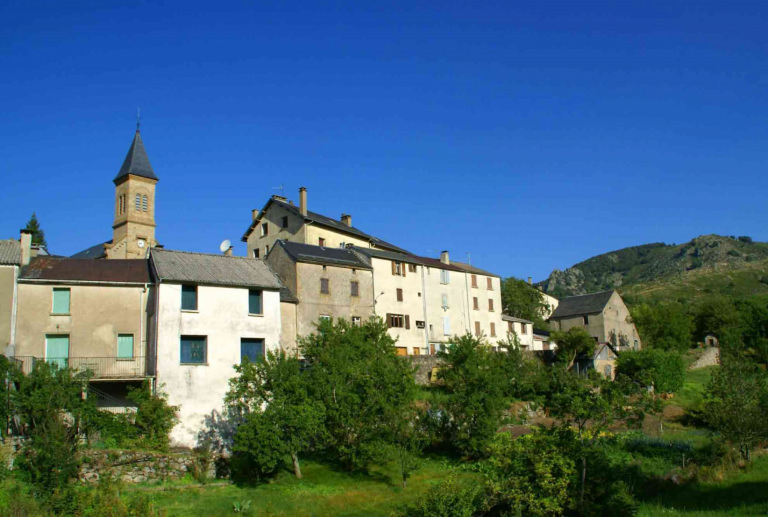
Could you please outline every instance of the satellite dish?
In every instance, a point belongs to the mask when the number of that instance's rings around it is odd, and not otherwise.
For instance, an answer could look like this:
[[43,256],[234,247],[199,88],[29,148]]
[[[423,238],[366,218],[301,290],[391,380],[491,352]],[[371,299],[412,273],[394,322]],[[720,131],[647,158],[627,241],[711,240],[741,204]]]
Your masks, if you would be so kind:
[[231,243],[229,239],[225,239],[220,245],[220,251],[223,253],[227,251],[231,247]]

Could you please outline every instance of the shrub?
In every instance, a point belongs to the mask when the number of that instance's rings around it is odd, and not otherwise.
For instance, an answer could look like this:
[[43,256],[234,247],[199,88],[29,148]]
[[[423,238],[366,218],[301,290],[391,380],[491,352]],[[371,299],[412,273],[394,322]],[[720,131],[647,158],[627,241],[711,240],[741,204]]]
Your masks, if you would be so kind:
[[249,414],[243,424],[239,426],[235,434],[230,465],[233,480],[240,483],[251,483],[261,481],[276,474],[283,463],[285,457],[289,452],[285,442],[280,439],[279,431],[267,413],[258,412]]
[[638,351],[624,351],[618,358],[616,364],[617,377],[624,377],[642,386],[653,386],[656,392],[669,393],[677,391],[683,387],[685,368],[683,358],[679,353],[672,351],[666,351],[650,348]]
[[145,380],[140,388],[129,388],[128,399],[135,403],[137,407],[134,422],[139,446],[159,450],[167,450],[169,443],[169,435],[178,420],[178,407],[169,405],[165,394],[159,391],[153,394],[149,381]]
[[422,499],[402,509],[398,515],[405,517],[471,517],[484,507],[484,495],[481,489],[475,485],[459,480],[455,476],[450,476],[444,481],[430,489]]

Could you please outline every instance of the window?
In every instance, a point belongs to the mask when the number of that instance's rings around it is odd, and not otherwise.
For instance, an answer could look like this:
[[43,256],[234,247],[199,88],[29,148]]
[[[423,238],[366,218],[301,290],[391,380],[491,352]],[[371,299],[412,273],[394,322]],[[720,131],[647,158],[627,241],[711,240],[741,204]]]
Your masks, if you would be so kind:
[[588,315],[584,315],[583,318],[583,323],[584,325],[588,325],[589,323],[589,319]]
[[329,315],[321,315],[319,319],[322,321],[329,321],[331,320],[331,316]]
[[403,300],[403,291],[401,288],[397,288],[396,293],[398,302],[402,302]]
[[478,286],[477,279],[477,275],[473,274],[471,276],[471,287],[473,288],[477,288]]
[[265,356],[264,343],[264,339],[250,338],[241,338],[241,363],[243,363],[246,358],[253,363],[263,362]]
[[521,333],[522,335],[526,335],[527,333],[527,324],[525,323],[521,323]]
[[136,194],[135,199],[135,211],[140,211],[141,201],[141,196],[140,194]]
[[182,289],[181,310],[188,311],[197,311],[198,307],[197,292],[197,286],[191,285],[183,285]]
[[496,337],[496,334],[495,323],[491,322],[490,325],[490,336],[492,337]]
[[269,226],[268,228],[268,223],[263,223],[261,226],[261,236],[268,236]]
[[143,195],[142,198],[142,210],[143,212],[147,212],[148,206],[148,199],[146,195]]
[[124,196],[122,195],[118,197],[118,213],[121,214],[124,212]]
[[258,315],[263,314],[262,299],[262,290],[252,289],[248,293],[248,310],[249,314]]
[[133,334],[118,334],[117,349],[117,359],[132,359],[134,352],[134,338]]
[[257,248],[253,250],[253,257],[257,259],[260,257],[260,250]]
[[398,276],[405,276],[405,270],[404,263],[396,261],[392,261],[392,274]]
[[53,288],[52,311],[53,314],[70,314],[70,288]]
[[206,336],[181,336],[180,345],[180,364],[207,364],[207,340]]
[[324,238],[320,237],[319,240],[319,246],[323,247],[324,245],[325,247],[325,242],[326,242]]
[[359,295],[359,282],[357,281],[352,281],[350,282],[351,292],[351,296],[354,297],[358,297]]
[[489,290],[493,290],[493,285],[492,278],[488,277],[487,280],[487,289]]
[[46,362],[52,363],[57,365],[61,368],[66,368],[67,366],[69,354],[69,335],[46,335],[46,354],[45,358]]
[[445,336],[450,336],[451,332],[450,331],[450,321],[448,316],[444,316],[443,319],[443,332]]
[[420,329],[424,329],[425,327],[425,322],[423,321],[418,320],[414,323],[416,323],[416,328]]
[[340,242],[339,247],[339,248],[343,248],[342,249],[346,247],[346,243],[344,242]]
[[288,218],[287,216],[283,216],[281,220],[281,228],[284,229],[288,228]]
[[408,264],[408,271],[411,272],[415,273],[416,271],[416,265],[414,264]]
[[357,316],[353,316],[351,317],[352,325],[359,326],[361,325],[361,317]]
[[488,302],[489,311],[492,312],[494,311],[494,306],[493,299],[489,299]]
[[443,293],[441,296],[441,307],[445,310],[447,310],[449,307],[448,301],[448,297],[447,293]]
[[473,297],[473,309],[475,310],[479,310],[479,302],[477,297]]
[[639,346],[639,342],[636,338],[634,341],[634,350],[638,350]]
[[321,278],[323,279],[320,279],[320,293],[323,294],[329,294],[329,279],[325,278]]
[[481,335],[481,331],[480,322],[476,321],[475,324],[475,332],[476,336],[480,336]]
[[408,317],[400,314],[387,314],[388,328],[401,328],[406,327],[406,318]]
[[269,249],[270,249],[269,245],[265,245],[265,258],[269,253]]
[[449,271],[445,270],[440,270],[440,283],[443,284],[449,284]]

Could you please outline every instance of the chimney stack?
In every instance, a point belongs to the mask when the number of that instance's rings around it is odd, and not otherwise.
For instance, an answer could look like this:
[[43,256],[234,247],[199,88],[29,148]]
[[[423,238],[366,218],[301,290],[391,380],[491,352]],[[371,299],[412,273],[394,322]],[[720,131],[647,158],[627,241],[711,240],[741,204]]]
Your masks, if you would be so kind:
[[305,216],[307,215],[307,191],[306,187],[300,187],[299,192],[299,206],[301,214]]
[[224,255],[229,257],[233,256],[233,246],[230,246],[224,253]]
[[532,285],[532,277],[529,276],[528,279],[528,284],[531,285]]
[[341,217],[341,222],[349,227],[352,227],[352,216],[348,214],[342,214]]
[[23,228],[20,232],[20,240],[21,262],[21,266],[25,266],[28,265],[31,259],[31,252],[32,232]]
[[260,210],[258,209],[252,209],[252,220],[254,221],[256,220]]
[[446,249],[440,253],[440,261],[444,264],[449,265],[450,263],[449,257],[449,253]]

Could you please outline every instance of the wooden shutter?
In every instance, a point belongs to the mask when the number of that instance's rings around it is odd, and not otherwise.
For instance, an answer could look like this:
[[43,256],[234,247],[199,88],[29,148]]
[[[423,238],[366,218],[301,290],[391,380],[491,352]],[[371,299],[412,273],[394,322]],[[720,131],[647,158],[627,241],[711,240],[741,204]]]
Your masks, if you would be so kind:
[[387,324],[387,328],[392,328],[392,315],[389,313],[387,313],[386,316]]
[[477,336],[479,336],[481,332],[480,326],[480,322],[475,321],[475,332]]
[[410,320],[409,315],[406,315],[404,316],[405,320],[405,327],[406,329],[410,329]]
[[396,275],[396,262],[394,261],[391,262],[392,275]]
[[492,290],[493,289],[492,278],[488,277],[487,280],[487,288],[488,290]]
[[405,262],[401,263],[401,269],[403,278],[404,277],[406,276],[406,272],[407,268]]
[[401,288],[397,288],[396,292],[397,294],[397,301],[402,302],[403,300],[403,291]]

